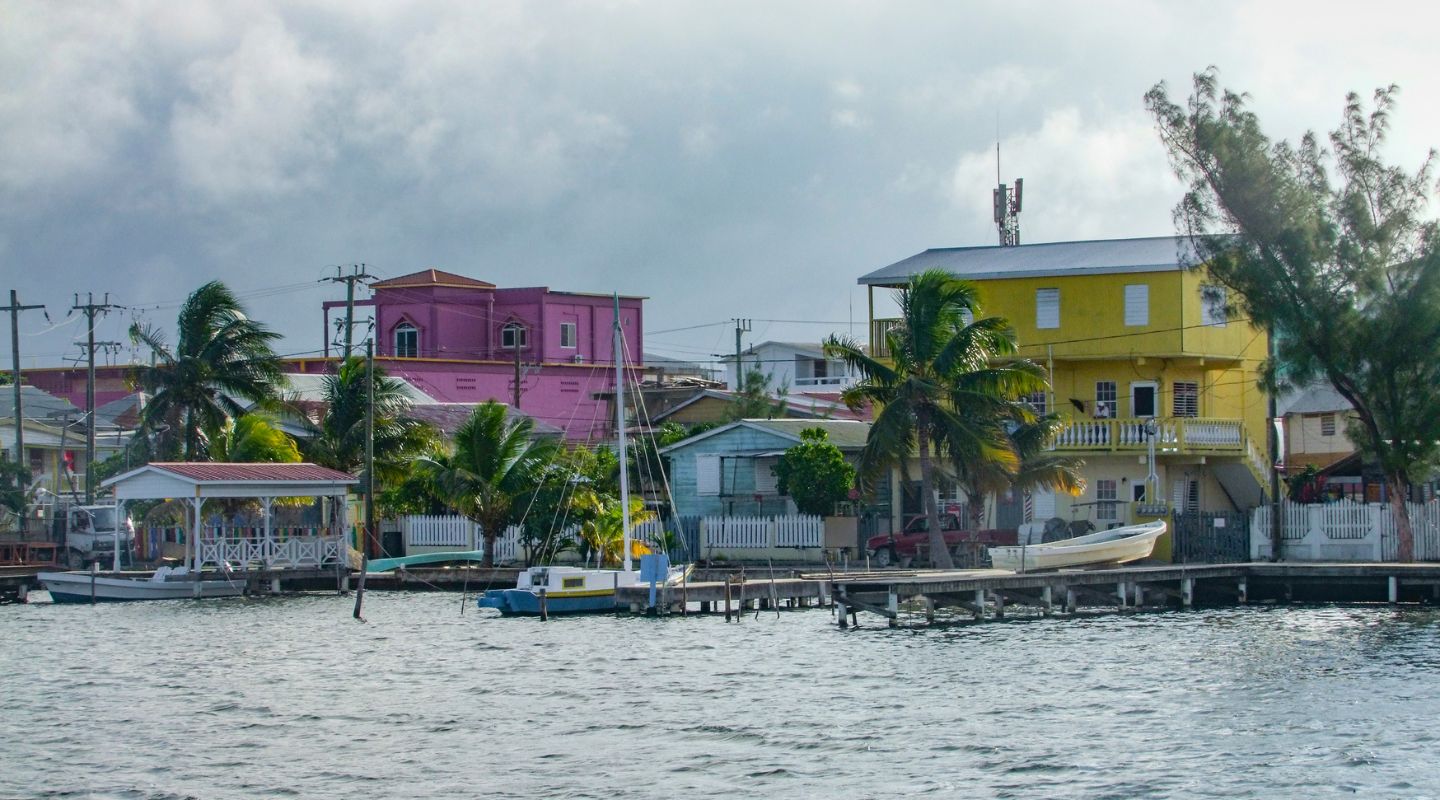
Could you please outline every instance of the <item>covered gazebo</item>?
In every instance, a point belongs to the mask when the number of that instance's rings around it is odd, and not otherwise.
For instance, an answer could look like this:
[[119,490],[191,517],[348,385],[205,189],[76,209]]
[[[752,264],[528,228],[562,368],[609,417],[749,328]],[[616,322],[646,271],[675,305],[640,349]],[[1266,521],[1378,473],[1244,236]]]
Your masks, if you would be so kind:
[[[174,500],[186,502],[188,531],[185,558],[188,567],[197,571],[207,564],[225,567],[234,564],[248,570],[253,564],[265,567],[314,567],[345,563],[348,551],[343,514],[334,515],[330,525],[317,527],[311,535],[289,536],[278,542],[272,524],[272,507],[279,497],[344,498],[358,480],[349,474],[310,463],[253,463],[153,462],[105,481],[102,486],[114,488],[118,518],[123,519],[123,505],[136,500]],[[206,536],[201,508],[206,500],[257,500],[261,507],[262,524],[254,535],[228,536],[223,527]]]

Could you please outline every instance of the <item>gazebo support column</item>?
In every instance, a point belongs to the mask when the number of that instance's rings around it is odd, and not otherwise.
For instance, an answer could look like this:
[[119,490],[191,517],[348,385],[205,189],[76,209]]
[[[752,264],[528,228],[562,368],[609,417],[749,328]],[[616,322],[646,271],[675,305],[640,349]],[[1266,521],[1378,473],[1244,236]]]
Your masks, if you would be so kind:
[[113,571],[118,575],[121,568],[120,548],[125,527],[124,522],[124,510],[125,502],[117,498],[115,505],[115,536],[113,558]]
[[[273,569],[275,546],[272,521],[272,510],[274,498],[268,496],[260,498],[262,507],[262,514],[264,522],[263,535],[263,562],[267,570]],[[281,584],[279,577],[272,577],[270,589],[272,594],[280,594]]]

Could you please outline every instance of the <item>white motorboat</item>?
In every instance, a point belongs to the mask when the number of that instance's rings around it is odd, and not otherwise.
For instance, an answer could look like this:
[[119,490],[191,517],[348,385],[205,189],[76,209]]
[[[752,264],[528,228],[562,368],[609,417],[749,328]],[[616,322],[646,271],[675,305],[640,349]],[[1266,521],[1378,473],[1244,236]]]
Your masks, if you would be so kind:
[[45,586],[55,603],[82,603],[151,600],[227,597],[241,596],[245,588],[245,579],[197,578],[182,568],[161,567],[149,578],[106,577],[85,572],[42,572],[36,576]]
[[1027,572],[1107,564],[1123,564],[1150,557],[1157,539],[1167,531],[1167,525],[1162,519],[1150,522],[1111,529],[1045,544],[988,548],[993,567],[1018,572]]

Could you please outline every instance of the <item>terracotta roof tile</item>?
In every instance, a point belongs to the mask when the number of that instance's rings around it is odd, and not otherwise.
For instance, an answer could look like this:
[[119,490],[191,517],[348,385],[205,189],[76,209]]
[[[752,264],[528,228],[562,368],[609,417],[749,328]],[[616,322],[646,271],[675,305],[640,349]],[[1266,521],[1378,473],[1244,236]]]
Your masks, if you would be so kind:
[[372,289],[436,286],[495,289],[495,285],[487,282],[431,268],[406,275],[380,281],[370,284]]

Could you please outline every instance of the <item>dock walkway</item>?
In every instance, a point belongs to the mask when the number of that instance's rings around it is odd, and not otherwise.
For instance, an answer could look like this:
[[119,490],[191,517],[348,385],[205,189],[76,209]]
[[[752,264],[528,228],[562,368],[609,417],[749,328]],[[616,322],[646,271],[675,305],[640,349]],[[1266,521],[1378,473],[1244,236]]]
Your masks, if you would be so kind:
[[901,604],[920,605],[927,621],[933,621],[938,608],[956,608],[970,613],[975,619],[1004,618],[1007,607],[1024,606],[1038,608],[1041,614],[1073,613],[1081,606],[1100,606],[1122,611],[1171,606],[1190,607],[1199,599],[1218,604],[1303,600],[1309,601],[1440,602],[1440,564],[1359,563],[1355,564],[1278,562],[1201,565],[1145,565],[1098,569],[1019,574],[996,570],[921,572],[892,576],[877,574],[855,577],[836,575],[832,587],[840,627],[856,623],[858,610],[885,616],[892,627],[899,624]]

